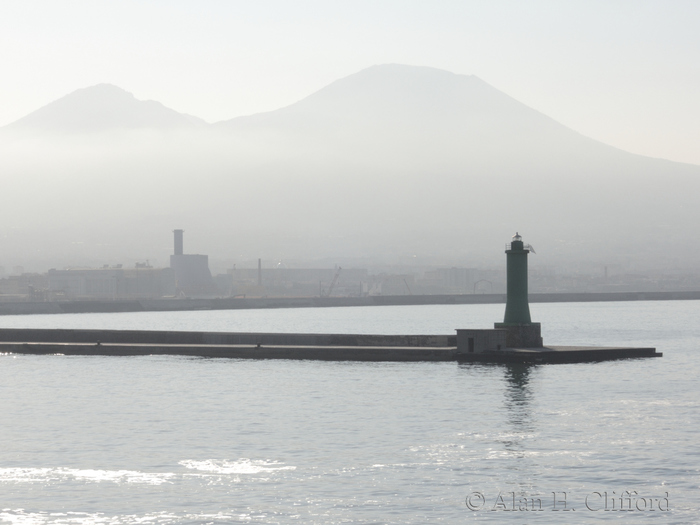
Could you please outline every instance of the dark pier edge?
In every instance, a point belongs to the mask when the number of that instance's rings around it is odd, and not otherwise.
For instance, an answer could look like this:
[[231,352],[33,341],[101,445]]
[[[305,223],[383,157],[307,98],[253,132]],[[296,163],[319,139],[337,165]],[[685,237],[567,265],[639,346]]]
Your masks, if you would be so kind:
[[493,363],[553,364],[592,362],[597,362],[614,360],[661,357],[663,353],[657,352],[655,348],[600,347],[544,347],[538,351],[533,352],[528,349],[510,349],[500,353],[496,352],[487,352],[480,354],[460,355],[457,361],[464,362]]

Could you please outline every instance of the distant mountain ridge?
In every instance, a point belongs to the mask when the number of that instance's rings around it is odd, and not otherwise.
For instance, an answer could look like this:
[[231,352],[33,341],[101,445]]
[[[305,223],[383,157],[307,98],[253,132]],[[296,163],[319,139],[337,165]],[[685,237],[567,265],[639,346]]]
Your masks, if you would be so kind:
[[379,144],[391,141],[401,144],[399,154],[427,150],[447,159],[480,155],[492,159],[507,151],[509,156],[546,156],[553,152],[574,152],[578,155],[632,155],[584,136],[520,102],[473,75],[461,75],[430,67],[385,64],[370,67],[336,81],[293,104],[276,110],[225,120],[210,124],[198,117],[178,112],[156,101],[141,101],[122,88],[105,83],[77,90],[0,129],[4,133],[16,131],[31,133],[87,134],[109,130],[164,129],[186,129],[231,132],[241,137],[261,135],[269,147],[280,143],[313,148],[324,142],[328,150],[346,150],[355,155],[368,149],[372,152]]
[[177,112],[156,101],[139,101],[132,94],[112,84],[99,84],[93,86],[77,90],[49,104],[8,125],[4,129],[15,130],[79,133],[87,133],[115,129],[195,127],[207,125],[202,119]]
[[470,158],[494,159],[509,157],[535,158],[568,153],[583,156],[632,155],[582,135],[538,111],[525,105],[473,75],[461,75],[429,67],[388,64],[371,67],[338,80],[297,102],[281,109],[217,122],[212,126],[241,136],[262,135],[271,143],[290,144],[303,148],[323,143],[338,150],[342,156],[375,155],[377,148],[385,148],[395,159],[403,156],[407,159],[430,152],[432,159],[460,163]]
[[513,113],[518,113],[520,118],[539,118],[548,121],[551,125],[562,126],[550,118],[526,106],[473,75],[461,75],[434,68],[393,64],[386,64],[370,67],[336,81],[293,104],[277,110],[217,122],[215,126],[234,126],[240,122],[269,119],[277,116],[302,115],[318,115],[356,122],[370,122],[382,119],[405,123],[409,123],[417,118],[439,118],[442,123],[448,123],[452,126],[460,126],[466,121],[472,124],[478,121],[487,122],[499,117],[507,116],[512,118]]
[[6,131],[65,133],[91,133],[113,129],[174,128],[210,129],[238,133],[265,133],[290,137],[295,141],[334,137],[342,144],[350,144],[354,141],[378,143],[390,135],[426,145],[442,143],[453,149],[455,141],[461,141],[466,149],[489,150],[487,143],[509,141],[511,148],[533,148],[537,142],[552,148],[552,142],[590,140],[539,112],[519,102],[475,76],[456,74],[436,68],[390,64],[370,67],[336,81],[293,104],[276,110],[239,117],[210,124],[197,117],[177,112],[156,101],[141,101],[122,88],[109,84],[101,84],[77,90],[0,129]]

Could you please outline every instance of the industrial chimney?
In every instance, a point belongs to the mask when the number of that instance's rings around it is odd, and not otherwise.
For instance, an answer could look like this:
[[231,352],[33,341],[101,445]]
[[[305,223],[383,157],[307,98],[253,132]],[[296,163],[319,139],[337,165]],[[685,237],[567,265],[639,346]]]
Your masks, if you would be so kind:
[[174,255],[183,255],[183,234],[184,230],[180,229],[173,230],[174,236]]

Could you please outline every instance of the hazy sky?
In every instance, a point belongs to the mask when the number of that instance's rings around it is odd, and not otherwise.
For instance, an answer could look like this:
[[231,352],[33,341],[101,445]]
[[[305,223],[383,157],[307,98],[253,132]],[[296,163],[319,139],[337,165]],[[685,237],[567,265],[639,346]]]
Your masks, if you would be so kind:
[[154,0],[1,0],[0,11],[0,125],[5,125],[76,89],[104,82],[116,84],[142,99],[153,99],[211,122],[286,106],[338,79],[375,64],[394,63],[431,66],[462,74],[474,74],[510,95],[583,134],[635,153],[700,164],[700,3],[696,0],[581,0],[388,1]]

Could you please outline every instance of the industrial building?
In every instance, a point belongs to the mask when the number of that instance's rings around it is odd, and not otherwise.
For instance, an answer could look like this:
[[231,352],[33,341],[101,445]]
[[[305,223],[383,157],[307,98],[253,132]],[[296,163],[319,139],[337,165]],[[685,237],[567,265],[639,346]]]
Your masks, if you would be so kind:
[[222,292],[226,295],[265,295],[305,297],[314,296],[361,296],[362,284],[368,280],[368,273],[366,269],[330,268],[326,269],[316,268],[288,268],[284,267],[262,268],[260,261],[258,268],[235,268],[227,270],[227,274],[217,276],[217,282]]
[[64,297],[73,299],[88,298],[111,299],[138,298],[157,298],[175,295],[175,281],[173,271],[169,268],[154,268],[143,265],[138,265],[134,268],[126,268],[119,265],[114,267],[92,268],[72,268],[61,270],[51,269],[48,273],[48,289],[54,295],[59,294]]
[[208,265],[208,255],[192,254],[184,254],[183,234],[185,230],[179,229],[173,230],[174,236],[174,253],[170,257],[170,267],[174,273],[176,290],[178,295],[183,296],[203,296],[216,294],[217,290]]

